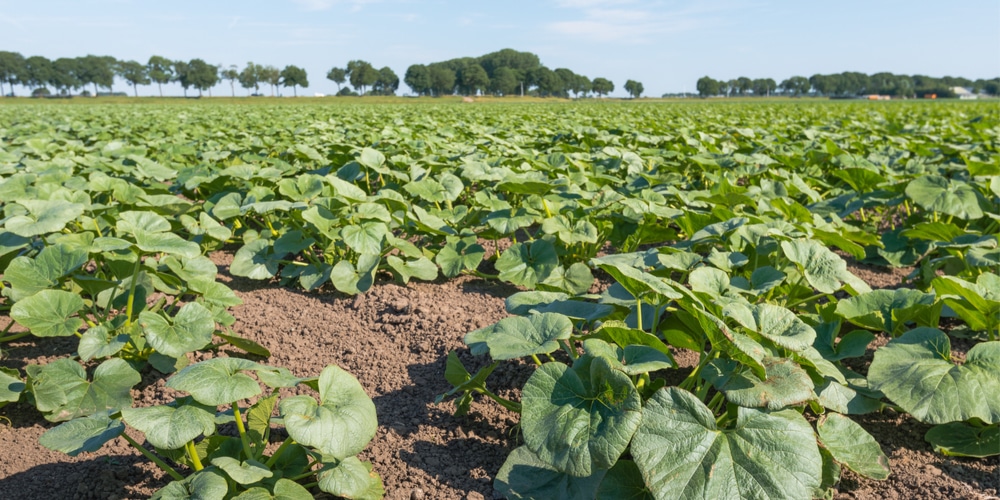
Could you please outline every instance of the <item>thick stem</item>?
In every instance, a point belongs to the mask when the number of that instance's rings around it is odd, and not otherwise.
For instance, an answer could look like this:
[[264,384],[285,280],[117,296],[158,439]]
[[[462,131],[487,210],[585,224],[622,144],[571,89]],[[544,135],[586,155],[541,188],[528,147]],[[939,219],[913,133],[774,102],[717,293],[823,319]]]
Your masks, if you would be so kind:
[[249,438],[246,431],[239,408],[238,402],[234,402],[232,406],[234,413],[235,420],[238,431],[240,435],[240,439],[245,453],[248,459],[254,459],[256,458],[251,449],[250,446]]
[[188,455],[192,462],[195,471],[200,471],[204,469],[199,456],[192,440],[185,444],[185,449]]
[[152,453],[126,434],[122,432],[121,436],[132,446],[147,458],[153,462],[174,479],[180,481],[185,478],[173,468],[158,457]]
[[[7,342],[19,339],[30,335],[30,331],[28,332],[22,332],[7,336],[0,337],[0,342]],[[13,321],[10,322],[13,324]],[[9,330],[9,325],[8,328]]]
[[137,256],[136,263],[131,278],[129,295],[127,300],[126,315],[126,329],[132,326],[132,317],[134,302],[135,290],[137,285],[138,277],[142,263],[142,259],[141,254]]
[[637,325],[637,330],[643,330],[642,311],[642,302],[640,298],[636,298],[636,303],[637,311],[636,309]]
[[265,462],[265,466],[270,469],[288,446],[294,443],[293,439],[291,437],[287,437],[282,443],[279,447],[269,459]]
[[531,357],[533,361],[534,361],[536,365],[541,366],[542,364],[537,355],[533,354],[531,354]]

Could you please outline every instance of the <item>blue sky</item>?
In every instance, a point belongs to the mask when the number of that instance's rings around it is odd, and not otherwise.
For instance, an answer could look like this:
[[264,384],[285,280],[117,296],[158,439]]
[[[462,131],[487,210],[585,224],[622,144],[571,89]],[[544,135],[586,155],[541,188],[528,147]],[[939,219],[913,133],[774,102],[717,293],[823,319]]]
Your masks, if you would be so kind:
[[[549,68],[565,67],[593,78],[600,76],[612,79],[620,96],[626,78],[643,82],[647,95],[694,90],[696,79],[706,74],[718,79],[771,77],[779,82],[789,76],[851,71],[963,76],[974,79],[1000,76],[1000,0],[968,0],[956,3],[916,1],[730,1],[552,0],[491,2],[432,0],[394,0],[152,1],[132,0],[0,1],[0,49],[53,58],[99,54],[144,62],[153,54],[184,60],[199,57],[213,64],[244,66],[248,61],[282,67],[291,63],[306,68],[311,85],[306,93],[335,93],[336,85],[324,78],[327,70],[353,59],[365,59],[377,67],[390,66],[402,78],[409,65],[463,56],[475,56],[507,47],[536,53]],[[215,88],[216,95],[229,93],[228,82]],[[140,95],[155,93],[154,87],[140,87]],[[180,94],[180,86],[169,86],[167,93]],[[129,90],[120,81],[114,90]],[[399,93],[410,92],[403,83]]]

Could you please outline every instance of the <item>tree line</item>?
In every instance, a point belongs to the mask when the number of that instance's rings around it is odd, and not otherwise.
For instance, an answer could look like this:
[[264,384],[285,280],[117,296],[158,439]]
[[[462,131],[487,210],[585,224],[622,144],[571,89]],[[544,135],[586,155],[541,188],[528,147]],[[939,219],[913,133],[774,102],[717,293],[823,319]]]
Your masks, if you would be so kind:
[[971,80],[966,78],[945,76],[939,78],[922,75],[898,75],[887,72],[882,72],[869,75],[858,72],[844,72],[837,74],[817,74],[810,77],[794,76],[777,83],[772,78],[752,79],[741,77],[729,80],[715,80],[707,75],[697,80],[696,87],[701,97],[720,96],[768,96],[776,94],[795,96],[810,95],[832,97],[848,97],[872,94],[887,95],[898,97],[912,97],[934,94],[940,97],[954,97],[953,87],[969,88],[973,93],[1000,94],[1000,78]]
[[14,85],[21,85],[32,89],[32,95],[49,95],[51,86],[57,94],[69,95],[74,91],[80,91],[92,85],[95,97],[101,88],[110,91],[117,75],[133,87],[134,94],[138,96],[138,86],[156,84],[162,97],[162,85],[175,82],[180,84],[186,96],[189,89],[196,89],[200,95],[225,80],[229,81],[233,97],[237,81],[248,93],[252,88],[256,94],[262,85],[271,85],[272,96],[277,86],[291,87],[297,96],[297,87],[308,87],[307,72],[303,69],[292,64],[282,69],[250,62],[241,71],[234,64],[225,69],[222,65],[214,65],[198,58],[187,61],[174,61],[161,56],[152,56],[145,64],[132,60],[118,60],[111,56],[88,55],[83,57],[50,59],[43,56],[24,57],[16,52],[0,51],[0,95],[14,94]]

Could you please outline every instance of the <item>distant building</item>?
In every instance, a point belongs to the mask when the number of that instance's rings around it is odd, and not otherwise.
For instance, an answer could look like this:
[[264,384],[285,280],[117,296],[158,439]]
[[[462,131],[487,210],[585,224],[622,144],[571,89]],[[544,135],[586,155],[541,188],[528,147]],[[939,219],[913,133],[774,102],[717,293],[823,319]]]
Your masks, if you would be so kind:
[[952,91],[955,95],[957,97],[962,100],[968,100],[977,99],[978,95],[973,93],[970,89],[963,87],[952,87]]

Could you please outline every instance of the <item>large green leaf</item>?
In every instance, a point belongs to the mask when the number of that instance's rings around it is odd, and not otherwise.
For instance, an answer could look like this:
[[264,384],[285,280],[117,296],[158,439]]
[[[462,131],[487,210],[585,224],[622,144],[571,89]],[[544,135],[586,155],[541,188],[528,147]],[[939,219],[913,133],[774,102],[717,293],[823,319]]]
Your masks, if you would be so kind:
[[934,279],[931,284],[939,297],[962,319],[974,330],[981,331],[996,330],[1000,325],[1000,277],[993,273],[984,273],[977,278],[976,283],[972,283],[953,276],[941,276]]
[[271,252],[271,245],[268,240],[258,239],[245,245],[237,251],[230,268],[230,272],[236,276],[242,276],[258,280],[268,279],[274,277],[278,271],[279,258]]
[[366,222],[356,225],[351,225],[344,227],[341,231],[341,236],[346,244],[352,249],[359,253],[375,255],[381,254],[384,240],[388,230],[387,226],[381,222]]
[[577,476],[590,476],[598,469],[608,469],[616,462],[626,448],[641,419],[641,401],[637,390],[625,373],[613,370],[604,358],[596,358],[589,364],[589,368],[578,371],[560,363],[547,363],[533,373],[523,389],[521,423],[526,446],[541,459],[560,471]]
[[0,367],[0,407],[7,403],[18,401],[25,387],[25,383],[20,377],[20,373],[15,369]]
[[546,240],[536,240],[532,242],[514,244],[502,254],[495,264],[500,279],[524,287],[533,288],[540,282],[545,280],[559,265],[559,260],[554,246]]
[[28,211],[26,215],[16,215],[7,219],[5,223],[5,229],[9,232],[22,237],[31,237],[61,231],[67,223],[75,219],[83,213],[85,206],[81,204],[60,200],[25,200],[16,201]]
[[167,318],[157,313],[143,311],[139,316],[139,322],[142,326],[149,344],[160,353],[177,358],[183,357],[187,353],[203,348],[211,342],[215,326],[212,312],[198,303],[188,303],[181,307],[174,318]]
[[840,289],[842,282],[846,282],[859,292],[871,290],[867,285],[847,270],[846,261],[815,240],[794,240],[781,242],[781,248],[788,259],[799,266],[808,283],[817,290],[823,293],[831,294]]
[[794,410],[770,412],[739,407],[736,425],[730,429],[718,429],[715,417],[707,407],[689,392],[672,387],[657,391],[644,407],[642,422],[632,442],[632,454],[650,489],[657,499],[676,498],[760,499],[785,498],[811,498],[815,489],[819,487],[822,473],[822,461],[812,428],[806,420]]
[[571,336],[573,329],[572,322],[564,315],[553,313],[533,314],[527,317],[509,317],[481,330],[477,338],[484,339],[491,357],[498,360],[512,359],[541,354],[551,353],[559,348],[559,340],[567,339]]
[[807,373],[793,361],[783,358],[764,358],[763,363],[767,376],[762,380],[747,369],[743,368],[735,361],[727,359],[716,359],[706,365],[703,371],[704,378],[725,394],[728,400],[743,407],[762,408],[777,410],[790,406],[801,405],[815,398],[812,382]]
[[901,288],[894,290],[876,290],[839,301],[836,307],[836,313],[856,325],[885,332],[895,336],[907,329],[907,323],[914,322],[921,326],[937,326],[941,308],[934,295],[910,289]]
[[357,379],[339,367],[331,365],[324,368],[319,379],[320,401],[318,405],[314,397],[303,395],[290,397],[280,401],[279,408],[289,435],[299,443],[312,447],[339,460],[355,455],[364,449],[374,436],[377,428],[376,410],[374,404]]
[[181,448],[187,443],[202,435],[208,436],[213,434],[215,430],[215,408],[195,403],[189,396],[177,400],[168,405],[138,408],[127,408],[122,410],[122,419],[131,426],[143,432],[148,442],[159,449],[172,450]]
[[226,480],[219,471],[213,468],[209,468],[195,473],[181,481],[173,481],[152,496],[150,500],[223,500],[227,495],[229,488]]
[[34,259],[24,256],[20,256],[13,259],[3,273],[3,279],[11,284],[11,298],[17,301],[43,290],[56,287],[59,283],[61,278],[68,275],[86,264],[89,259],[88,253],[81,249],[73,248],[63,244],[58,244],[45,247]]
[[494,484],[496,491],[512,499],[580,500],[585,499],[595,499],[598,487],[607,473],[607,469],[594,469],[592,474],[582,477],[575,476],[558,470],[548,461],[541,459],[526,446],[522,446],[513,450],[497,474]]
[[61,359],[43,366],[29,365],[26,369],[28,376],[28,386],[34,395],[36,408],[44,414],[46,419],[53,422],[63,421],[100,412],[115,411],[132,406],[132,398],[129,390],[141,381],[140,374],[124,360],[117,358],[112,358],[99,365],[94,372],[93,381],[88,381],[84,367],[70,359]]
[[34,335],[40,337],[71,336],[76,335],[78,331],[83,325],[85,321],[75,315],[86,306],[81,297],[77,294],[60,290],[43,290],[14,304],[10,311],[10,317],[19,324],[25,327]]
[[357,266],[346,260],[338,261],[333,267],[330,274],[330,279],[335,288],[339,291],[351,295],[355,295],[367,291],[374,284],[374,277],[380,261],[380,255],[363,254],[359,256]]
[[106,443],[122,434],[126,427],[119,419],[110,419],[106,412],[96,414],[71,420],[49,430],[39,437],[39,443],[47,448],[65,453],[71,456],[76,456],[82,452],[94,452],[100,449]]
[[88,329],[81,337],[78,347],[78,353],[83,361],[88,361],[95,358],[100,358],[113,356],[119,352],[127,345],[131,338],[127,333],[115,333],[104,326],[99,325]]
[[384,494],[384,488],[380,476],[372,470],[372,465],[367,462],[362,462],[357,458],[352,456],[331,464],[324,463],[317,475],[319,488],[323,491],[341,498],[357,500],[377,500],[382,498]]
[[272,477],[273,473],[263,464],[254,460],[240,461],[234,458],[226,456],[221,456],[212,459],[211,463],[226,473],[235,482],[242,485],[247,485],[256,483],[266,478]]
[[817,424],[817,429],[822,445],[829,450],[835,460],[845,465],[853,471],[861,475],[872,479],[881,480],[888,478],[890,471],[890,464],[888,459],[882,451],[877,441],[859,425],[849,418],[837,413],[828,413],[820,418]]
[[986,426],[976,426],[961,422],[953,422],[932,427],[925,435],[925,440],[932,444],[936,452],[951,456],[957,456],[981,458],[1000,455],[1000,423],[996,423]]
[[936,175],[927,175],[918,177],[910,182],[905,189],[906,195],[922,208],[932,212],[939,212],[967,220],[974,220],[983,217],[983,213],[980,208],[976,190],[964,181],[949,179]]
[[254,371],[261,365],[245,359],[224,357],[210,359],[188,366],[169,379],[167,383],[168,387],[190,393],[194,399],[200,403],[213,407],[226,404],[230,404],[243,399],[247,399],[262,393],[258,382],[242,371]]
[[977,418],[988,423],[1000,423],[1000,398],[983,396],[989,394],[1000,394],[1000,342],[985,342],[975,345],[968,351],[964,364],[958,366],[951,360],[950,342],[946,334],[934,328],[921,327],[907,332],[876,351],[868,372],[868,380],[872,389],[880,391],[915,418],[927,423],[940,424]]
[[297,483],[288,479],[282,478],[276,481],[273,488],[273,494],[265,488],[261,487],[255,487],[248,490],[233,498],[233,500],[313,500],[314,496],[305,488]]

